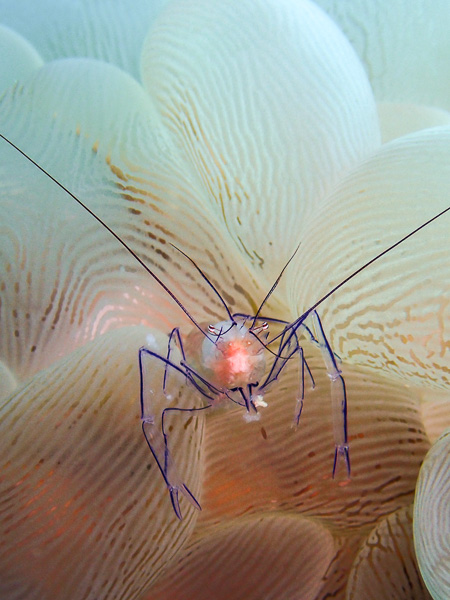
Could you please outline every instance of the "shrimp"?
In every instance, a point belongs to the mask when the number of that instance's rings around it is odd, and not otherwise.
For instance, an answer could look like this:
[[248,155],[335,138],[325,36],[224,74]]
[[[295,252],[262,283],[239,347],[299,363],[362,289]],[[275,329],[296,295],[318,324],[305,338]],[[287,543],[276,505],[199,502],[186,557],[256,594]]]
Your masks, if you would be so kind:
[[[178,519],[182,519],[179,495],[183,495],[196,509],[201,510],[200,504],[178,473],[169,449],[169,436],[166,421],[170,413],[195,413],[228,403],[240,406],[247,421],[259,419],[261,409],[267,406],[264,396],[280,377],[290,361],[296,359],[299,372],[299,378],[294,415],[294,425],[299,426],[305,395],[305,380],[309,380],[313,390],[315,383],[300,341],[303,335],[320,349],[330,383],[330,392],[335,450],[332,472],[334,478],[342,463],[347,478],[351,476],[350,453],[347,420],[347,393],[340,359],[334,352],[328,340],[317,309],[329,297],[364,270],[449,211],[449,206],[376,255],[342,280],[292,322],[263,316],[263,308],[276,288],[298,249],[291,256],[254,314],[232,313],[220,293],[200,267],[183,251],[174,247],[186,260],[191,262],[200,277],[212,290],[224,308],[224,319],[216,323],[199,323],[170,289],[114,230],[68,189],[5,136],[0,134],[1,138],[11,146],[65,192],[118,241],[179,307],[192,323],[193,329],[184,340],[178,326],[169,333],[166,353],[162,354],[147,346],[141,347],[138,352],[140,379],[140,409],[143,434],[167,487],[174,512]],[[152,367],[155,360],[163,365],[163,379],[161,383],[164,394],[170,399],[169,380],[177,372],[203,402],[199,405],[186,408],[172,406],[165,408],[160,415],[154,414],[151,395]],[[282,329],[271,337],[269,328],[274,326]]]

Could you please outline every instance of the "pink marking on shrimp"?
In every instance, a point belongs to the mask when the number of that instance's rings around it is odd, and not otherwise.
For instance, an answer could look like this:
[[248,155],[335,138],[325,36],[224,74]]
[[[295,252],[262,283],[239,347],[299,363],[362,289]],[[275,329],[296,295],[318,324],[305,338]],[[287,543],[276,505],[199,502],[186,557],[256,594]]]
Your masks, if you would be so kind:
[[203,341],[201,362],[202,366],[210,376],[211,381],[217,386],[230,389],[247,386],[248,384],[255,385],[264,374],[266,366],[266,359],[263,351],[264,347],[257,336],[251,334],[242,322],[236,321],[224,321],[213,326],[214,332],[208,335]]

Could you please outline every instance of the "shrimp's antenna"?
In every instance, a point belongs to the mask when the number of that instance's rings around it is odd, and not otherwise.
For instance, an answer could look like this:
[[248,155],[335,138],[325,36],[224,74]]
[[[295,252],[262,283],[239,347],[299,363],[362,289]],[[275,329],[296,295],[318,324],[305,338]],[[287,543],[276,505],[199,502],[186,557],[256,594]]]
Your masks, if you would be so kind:
[[309,308],[308,313],[312,312],[316,308],[339,289],[365,269],[401,244],[427,226],[442,216],[447,212],[450,211],[450,206],[449,206],[406,235],[395,243],[388,247],[352,273],[334,287],[326,294],[316,302],[313,306]]
[[215,293],[221,302],[225,309],[230,319],[234,324],[235,322],[229,308],[220,293],[214,285],[192,258],[175,245],[172,243],[169,244],[180,253],[193,264],[193,265],[204,280],[210,287]]
[[450,206],[449,206],[432,217],[396,242],[385,249],[371,259],[349,275],[312,305],[307,311],[290,324],[285,327],[283,331],[267,343],[271,343],[290,329],[295,328],[300,323],[304,321],[306,317],[328,298],[332,295],[339,289],[355,277],[364,270],[403,243],[408,239],[426,227],[449,211],[450,211]]
[[278,285],[285,271],[293,259],[299,249],[301,242],[299,244],[283,268],[269,291],[261,303],[253,319],[250,329],[252,329],[264,306]]
[[0,138],[6,142],[17,151],[65,192],[106,229],[133,257],[145,270],[167,293],[176,303],[182,310],[190,320],[200,331],[205,337],[209,337],[203,329],[191,315],[181,302],[169,288],[163,282],[145,263],[131,248],[121,237],[117,234],[97,215],[74,194],[54,177],[16,145],[2,134],[0,132]]

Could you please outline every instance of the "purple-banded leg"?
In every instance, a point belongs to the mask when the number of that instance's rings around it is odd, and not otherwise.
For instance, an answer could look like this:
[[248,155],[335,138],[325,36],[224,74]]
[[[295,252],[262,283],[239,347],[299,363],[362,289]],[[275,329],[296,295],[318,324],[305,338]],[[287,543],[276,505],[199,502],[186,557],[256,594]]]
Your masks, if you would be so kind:
[[[304,355],[303,348],[299,347],[298,353],[300,358],[299,375],[299,386],[297,396],[297,400],[296,405],[294,422],[296,426],[298,426],[301,415],[303,408],[304,401],[305,395],[305,383],[304,378],[305,364],[307,365]],[[312,377],[311,372],[310,375]]]
[[344,462],[346,469],[347,477],[350,477],[350,461],[348,440],[347,419],[347,400],[345,383],[342,373],[337,364],[336,356],[332,350],[324,332],[320,318],[317,311],[313,311],[312,317],[316,332],[318,342],[330,381],[331,389],[332,417],[335,446],[335,452],[333,468],[333,479],[335,476],[340,462]]
[[313,342],[317,343],[309,328],[300,321],[295,327],[291,328],[281,334],[276,358],[275,359],[267,376],[261,385],[258,391],[264,391],[272,383],[277,380],[279,376],[290,360],[297,354],[299,359],[299,381],[295,411],[294,424],[298,426],[302,410],[305,397],[305,370],[311,382],[312,390],[315,386],[315,382],[311,371],[304,355],[303,349],[300,345],[298,333],[299,329],[306,332]]
[[299,344],[297,332],[297,329],[300,328],[308,334],[313,342],[317,343],[317,341],[312,334],[309,328],[303,323],[299,323],[298,327],[295,327],[289,335],[291,336],[295,336],[297,350],[299,357],[299,382],[294,421],[294,425],[298,427],[302,411],[305,397],[305,369],[308,374],[311,384],[311,388],[315,389],[315,381],[309,366],[304,355],[303,349]]
[[[180,491],[185,497],[196,509],[201,510],[201,506],[193,494],[184,482],[180,478],[177,473],[170,454],[168,446],[168,438],[165,426],[165,419],[169,412],[192,413],[205,410],[211,407],[211,405],[204,405],[206,406],[195,408],[168,408],[164,409],[161,415],[161,431],[164,442],[163,455],[163,464],[157,459],[152,447],[152,452],[157,460],[160,469],[162,473],[170,494],[172,505],[176,516],[181,520],[182,516],[179,504],[179,499],[178,495]],[[146,435],[147,443],[151,446]],[[144,424],[143,422],[144,436],[145,434]]]
[[167,355],[166,356],[167,360],[165,364],[164,372],[163,385],[163,391],[166,396],[167,394],[167,390],[169,371],[170,367],[172,363],[171,359],[171,355],[175,346],[179,349],[183,361],[187,360],[186,359],[184,349],[179,328],[177,327],[172,330],[169,336],[167,351]]
[[139,351],[140,390],[141,419],[144,436],[166,484],[169,491],[172,504],[175,513],[178,518],[183,519],[179,504],[179,492],[183,494],[194,507],[201,510],[200,504],[179,475],[171,456],[165,424],[165,420],[169,412],[191,413],[207,409],[212,405],[210,404],[197,408],[184,408],[170,407],[163,409],[161,413],[156,415],[153,409],[152,402],[155,392],[151,385],[156,387],[161,384],[151,377],[154,361],[163,362],[164,368],[168,366],[183,375],[185,379],[187,374],[184,369],[148,348],[142,347]]

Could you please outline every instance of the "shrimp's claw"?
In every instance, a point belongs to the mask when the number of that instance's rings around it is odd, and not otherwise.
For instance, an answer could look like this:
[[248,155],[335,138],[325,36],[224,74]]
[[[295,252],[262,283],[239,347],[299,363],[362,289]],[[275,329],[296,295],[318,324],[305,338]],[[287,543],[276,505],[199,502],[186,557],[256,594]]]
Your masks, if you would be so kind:
[[180,490],[187,499],[191,504],[195,508],[200,511],[202,510],[201,506],[195,497],[189,489],[184,483],[182,487],[181,490]]
[[332,476],[334,480],[336,478],[336,474],[339,469],[339,465],[344,461],[346,472],[346,479],[350,479],[350,472],[351,474],[350,464],[349,447],[347,443],[343,445],[335,445],[335,451],[333,469]]
[[168,488],[169,489],[172,506],[176,516],[180,521],[183,518],[179,504],[179,500],[178,493],[181,492],[188,501],[198,510],[202,510],[201,506],[198,502],[195,497],[186,485],[182,484],[181,486],[173,486],[169,485]]
[[[183,518],[179,503],[179,491],[187,499],[194,508],[201,511],[201,506],[193,494],[180,477],[175,466],[167,444],[167,436],[165,432],[162,417],[162,425],[161,430],[155,426],[154,420],[150,418],[144,418],[142,421],[142,427],[145,438],[163,477],[170,495],[172,506],[176,516],[180,521]],[[163,415],[170,410],[184,410],[182,409],[165,409],[162,414]]]
[[178,488],[176,487],[169,487],[170,496],[173,509],[175,513],[175,514],[179,520],[182,520],[182,515],[181,510],[179,505],[178,492]]

